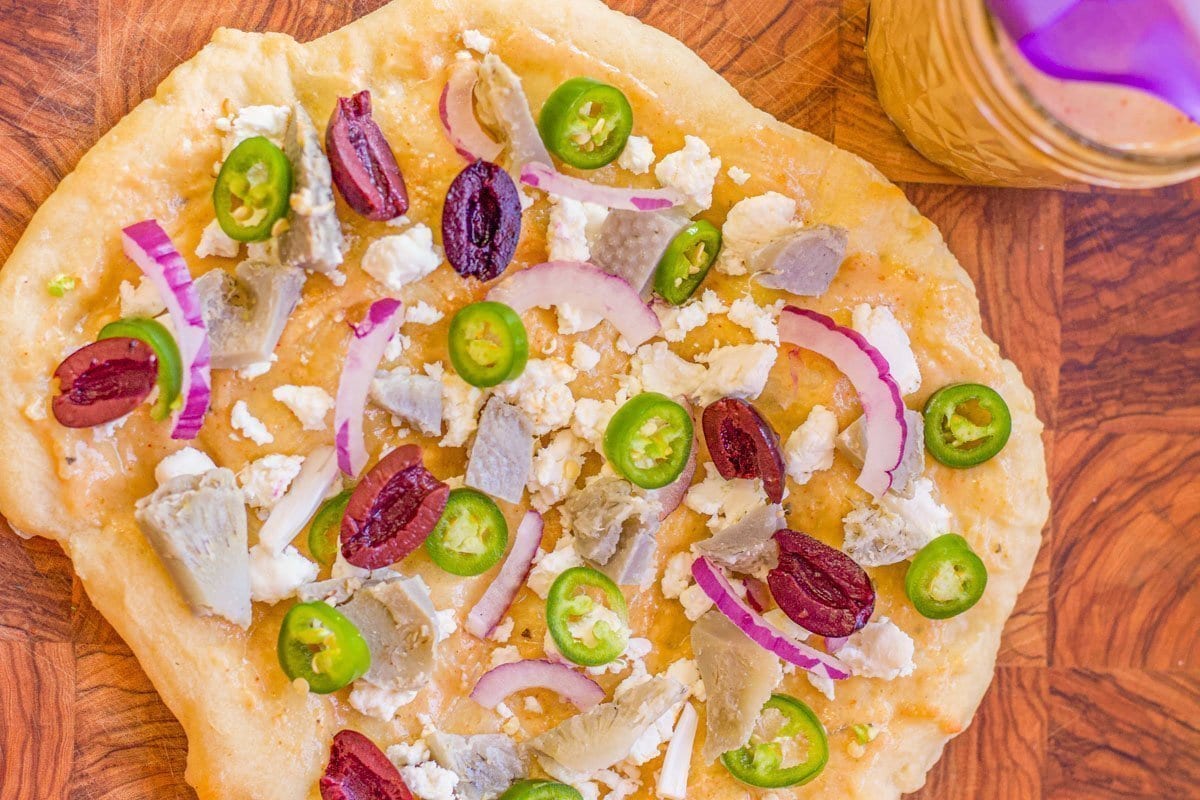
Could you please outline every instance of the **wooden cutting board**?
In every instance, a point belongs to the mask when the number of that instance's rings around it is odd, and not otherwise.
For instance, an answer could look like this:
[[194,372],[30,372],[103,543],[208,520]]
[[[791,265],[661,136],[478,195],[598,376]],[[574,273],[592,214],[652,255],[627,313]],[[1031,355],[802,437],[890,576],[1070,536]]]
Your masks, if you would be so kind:
[[[914,203],[938,224],[979,287],[986,328],[1032,383],[1047,430],[1054,511],[1035,573],[1006,632],[995,682],[971,728],[951,744],[919,797],[925,800],[1069,798],[1185,798],[1200,793],[1200,403],[1200,251],[1200,188],[1195,184],[1143,194],[995,190],[965,186],[909,149],[875,102],[863,52],[867,0],[609,0],[614,5],[685,41],[758,107],[866,157],[903,185]],[[0,524],[0,800],[195,798],[183,779],[186,740],[126,647],[87,601],[57,545],[20,539]],[[313,38],[375,8],[383,0],[0,0],[0,261],[7,257],[33,211],[95,140],[223,25]]]

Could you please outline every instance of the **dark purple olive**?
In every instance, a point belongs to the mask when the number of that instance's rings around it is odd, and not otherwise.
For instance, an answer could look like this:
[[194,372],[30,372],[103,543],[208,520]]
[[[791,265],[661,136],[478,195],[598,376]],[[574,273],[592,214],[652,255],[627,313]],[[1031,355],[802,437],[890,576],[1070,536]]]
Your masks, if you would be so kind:
[[448,261],[460,275],[487,281],[502,275],[514,256],[520,235],[522,210],[518,190],[511,178],[503,169],[493,163],[478,160],[465,168],[454,180],[448,190],[443,211],[442,226],[443,244]]
[[857,563],[844,553],[802,533],[784,529],[773,535],[779,549],[779,564],[768,573],[768,587],[777,604],[792,621],[813,633],[828,637],[846,637],[865,626],[874,610],[876,595],[869,577]]
[[97,341],[74,352],[57,367],[54,376],[59,382],[59,394],[52,399],[52,412],[61,425],[72,428],[89,428],[119,419],[132,411],[145,400],[155,386],[158,369],[157,358],[149,345],[137,339],[118,337]]
[[447,502],[450,487],[435,478],[423,465],[421,449],[416,445],[406,445],[393,450],[369,471],[353,492],[343,517],[340,534],[341,552],[348,562],[361,568],[374,569],[385,567],[400,561],[423,543],[438,522]]
[[367,219],[383,221],[392,219],[405,213],[409,206],[405,182],[392,151],[382,131],[372,118],[370,92],[365,90],[348,98],[339,98],[326,133],[326,148],[334,183],[350,207]]
[[399,772],[377,745],[361,733],[349,729],[339,731],[334,737],[326,770],[318,782],[322,800],[412,800],[412,795]]
[[761,478],[767,495],[772,502],[778,503],[782,501],[785,478],[785,467],[777,434],[751,404],[739,398],[727,397],[710,404],[702,413],[702,427],[711,458],[720,475],[725,478]]

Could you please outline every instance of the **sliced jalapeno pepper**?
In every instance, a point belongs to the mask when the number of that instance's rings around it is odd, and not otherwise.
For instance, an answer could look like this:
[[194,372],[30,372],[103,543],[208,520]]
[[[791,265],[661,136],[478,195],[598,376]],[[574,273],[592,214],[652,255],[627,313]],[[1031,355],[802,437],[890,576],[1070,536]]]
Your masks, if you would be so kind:
[[798,699],[782,694],[773,694],[764,706],[750,743],[743,748],[725,753],[721,758],[723,765],[739,781],[757,788],[782,788],[805,784],[817,777],[826,765],[829,753],[827,737],[823,725],[812,709]]
[[976,604],[984,593],[987,582],[986,566],[961,535],[950,533],[933,539],[913,557],[905,577],[905,591],[916,610],[925,617],[932,619],[945,619],[961,614]]
[[310,525],[308,535],[308,544],[311,555],[321,564],[327,566],[335,561],[338,553],[341,522],[353,491],[348,489],[324,501],[318,509]]
[[456,313],[449,328],[449,355],[456,372],[467,382],[477,387],[486,388],[514,379],[522,373],[527,363],[529,350],[526,330],[519,316],[512,308],[498,302],[484,301],[467,305]]
[[669,244],[658,264],[654,278],[654,291],[671,304],[680,305],[687,301],[701,284],[718,255],[722,245],[722,236],[720,230],[706,220],[695,220],[682,229]]
[[432,560],[445,571],[458,576],[476,576],[489,569],[498,562],[506,550],[508,538],[508,527],[504,516],[494,501],[486,495],[470,488],[458,488],[450,492],[445,508],[436,526],[425,541],[425,546]]
[[581,169],[595,169],[607,165],[618,157],[625,147],[633,126],[632,109],[625,95],[616,87],[585,77],[576,77],[565,82],[550,95],[540,113],[538,126],[541,137],[548,150],[568,165]]
[[354,624],[336,609],[322,601],[297,604],[290,609],[283,619],[277,646],[278,656],[282,669],[290,679],[304,678],[313,693],[326,694],[339,690],[365,674],[370,667],[371,660],[368,645]]
[[154,320],[142,318],[126,318],[109,323],[100,330],[98,340],[117,338],[135,338],[147,344],[155,353],[157,360],[157,383],[159,394],[151,413],[152,419],[165,420],[177,406],[182,388],[182,359],[176,342],[168,330],[162,325]]
[[575,567],[562,572],[552,585],[547,597],[547,624],[552,637],[561,654],[574,663],[586,666],[598,666],[611,662],[624,652],[629,636],[628,615],[626,601],[619,587],[605,575],[590,567]]
[[233,149],[221,167],[213,193],[213,202],[217,220],[224,233],[236,241],[249,242],[262,241],[270,238],[274,224],[288,213],[292,185],[292,167],[284,152],[265,137],[258,136],[244,140]]
[[515,783],[511,786],[500,796],[499,800],[583,800],[581,793],[576,789],[566,784],[545,780],[523,780]]
[[941,463],[952,468],[965,468],[985,462],[999,453],[1008,441],[1011,431],[1011,415],[1005,400],[994,390],[981,384],[963,383],[946,386],[934,393],[927,402],[924,411],[926,447],[932,456]]
[[612,417],[606,429],[603,443],[605,455],[620,474],[641,488],[656,489],[668,485],[678,477],[686,466],[693,444],[693,424],[689,413],[680,405],[664,395],[648,392],[636,396],[624,404]]

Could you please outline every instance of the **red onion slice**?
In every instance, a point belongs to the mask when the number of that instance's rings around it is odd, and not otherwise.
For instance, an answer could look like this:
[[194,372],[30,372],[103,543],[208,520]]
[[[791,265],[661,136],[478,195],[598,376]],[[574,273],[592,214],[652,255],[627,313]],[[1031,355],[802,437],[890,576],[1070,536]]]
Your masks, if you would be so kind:
[[504,664],[490,670],[481,677],[470,694],[471,698],[484,707],[494,708],[506,698],[515,693],[537,688],[551,689],[583,712],[602,702],[605,696],[604,690],[594,680],[564,664],[545,660],[523,660]]
[[849,637],[825,637],[825,643],[826,651],[832,654],[836,654],[846,643]]
[[175,439],[194,439],[199,432],[211,400],[211,349],[198,295],[195,290],[188,267],[166,233],[156,220],[146,220],[122,229],[122,245],[125,253],[154,285],[169,313],[183,364],[181,396],[182,405],[176,416],[171,435]]
[[452,70],[450,77],[442,92],[439,102],[439,115],[448,139],[460,156],[470,162],[478,160],[495,161],[502,149],[502,145],[488,136],[479,123],[474,110],[474,90],[478,80],[478,68],[474,61],[457,63]]
[[706,557],[701,557],[692,563],[692,573],[697,583],[720,611],[757,644],[787,661],[815,674],[838,680],[850,677],[850,671],[840,660],[800,642],[795,641],[769,623],[740,598],[721,570]]
[[663,520],[679,507],[691,486],[697,467],[697,458],[698,442],[693,441],[693,445],[687,462],[683,470],[675,481],[660,489],[651,491],[647,493],[650,497],[657,499],[662,508],[659,519]]
[[486,299],[508,305],[519,313],[534,307],[546,307],[565,303],[608,320],[631,346],[635,347],[647,341],[660,330],[661,324],[651,307],[642,301],[637,291],[624,279],[607,273],[593,265],[581,262],[558,261],[539,264],[513,274],[489,292]]
[[779,324],[780,339],[813,351],[831,360],[850,380],[857,392],[865,417],[865,452],[861,471],[855,483],[878,499],[893,485],[895,472],[901,463],[909,433],[905,419],[905,407],[897,384],[890,373],[890,366],[883,355],[854,330],[838,325],[829,317],[814,311],[787,306],[781,314]]
[[259,542],[274,552],[279,552],[291,542],[313,516],[338,474],[338,459],[334,448],[322,446],[312,451],[305,459],[301,470],[284,496],[275,504],[259,532]]
[[685,800],[687,796],[687,787],[691,758],[698,727],[698,715],[692,703],[685,703],[678,720],[665,754],[657,785],[657,795],[668,800]]
[[486,639],[497,626],[510,606],[529,573],[543,536],[543,520],[539,513],[531,510],[527,512],[518,527],[509,553],[496,576],[478,602],[469,613],[465,625],[468,632],[481,639]]
[[363,433],[362,420],[370,385],[388,342],[396,332],[402,319],[400,300],[385,298],[376,301],[371,305],[361,323],[352,327],[354,332],[343,368],[335,404],[335,441],[339,468],[348,475],[355,476],[365,467],[368,459]]
[[746,599],[753,609],[761,614],[766,611],[772,606],[772,599],[767,584],[758,578],[751,576],[744,576],[742,581],[746,589]]
[[520,177],[522,183],[560,196],[622,210],[645,212],[659,211],[681,205],[685,199],[674,189],[635,189],[603,185],[559,173],[552,167],[544,163],[532,162],[522,166]]

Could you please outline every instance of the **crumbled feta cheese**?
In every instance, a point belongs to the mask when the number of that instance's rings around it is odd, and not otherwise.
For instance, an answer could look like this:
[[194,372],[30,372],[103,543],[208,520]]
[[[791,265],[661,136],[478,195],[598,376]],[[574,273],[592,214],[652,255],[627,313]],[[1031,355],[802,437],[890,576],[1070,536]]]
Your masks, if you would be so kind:
[[419,739],[411,743],[401,743],[387,747],[386,756],[396,767],[412,766],[431,760],[431,753],[423,740]]
[[843,518],[845,536],[843,548],[860,565],[873,567],[893,564],[908,559],[936,537],[950,531],[952,515],[948,509],[933,497],[933,482],[921,476],[911,482],[911,498],[888,492],[874,504],[858,506]]
[[652,142],[647,136],[630,135],[628,138],[624,149],[618,158],[617,162],[620,167],[636,174],[644,174],[648,172],[655,159],[655,155]]
[[532,591],[544,600],[547,596],[550,588],[556,578],[567,569],[583,565],[582,560],[574,546],[574,536],[564,533],[558,540],[553,551],[547,552],[541,550],[527,579],[527,584]]
[[669,559],[660,583],[664,597],[679,600],[684,609],[685,615],[689,620],[695,621],[712,607],[713,603],[698,585],[694,583],[691,571],[691,565],[694,558],[689,552],[682,552],[674,555]]
[[659,334],[668,342],[682,342],[690,331],[706,325],[711,315],[728,313],[729,309],[713,290],[705,290],[701,297],[693,300],[681,306],[657,305],[655,309],[662,327]]
[[688,688],[690,696],[701,702],[705,702],[707,698],[705,687],[696,662],[694,659],[683,658],[675,661],[669,665],[665,673],[669,677]]
[[345,578],[366,578],[370,576],[371,570],[363,568],[353,565],[346,561],[339,546],[336,552],[335,560],[331,568],[331,578],[337,580]]
[[479,413],[484,403],[484,393],[479,389],[467,383],[456,374],[445,371],[441,364],[435,362],[425,365],[425,371],[429,376],[440,379],[443,385],[443,418],[446,424],[446,433],[439,443],[443,447],[462,447],[477,426]]
[[805,671],[805,675],[812,686],[832,703],[835,699],[835,681],[827,676],[809,671]]
[[492,651],[489,665],[489,669],[494,669],[499,666],[509,663],[513,663],[522,660],[520,652],[516,646],[509,645],[504,647],[497,648]]
[[237,478],[243,490],[247,504],[253,508],[269,511],[286,493],[291,483],[299,473],[304,461],[304,456],[287,456],[279,454],[271,454],[251,462],[238,473]]
[[515,620],[510,616],[504,619],[492,632],[489,636],[491,640],[499,642],[507,642],[511,638],[515,625]]
[[252,601],[273,605],[293,595],[299,587],[316,579],[319,571],[318,565],[304,556],[290,544],[278,553],[261,544],[256,544],[249,549],[251,596]]
[[572,351],[572,366],[576,369],[582,372],[589,373],[596,367],[600,360],[600,353],[596,350],[583,342],[575,342]]
[[734,524],[752,510],[766,504],[768,500],[759,479],[737,479],[727,480],[721,477],[711,462],[704,465],[706,473],[704,480],[690,488],[684,499],[684,504],[695,512],[709,517],[708,526],[714,532]]
[[698,584],[693,584],[683,591],[678,598],[682,606],[686,617],[692,621],[696,621],[713,607],[713,601]]
[[728,318],[738,326],[748,329],[758,341],[769,342],[779,345],[779,336],[777,320],[784,304],[782,300],[767,306],[760,306],[748,295],[733,302],[728,313]]
[[514,380],[497,386],[494,391],[498,397],[521,408],[531,420],[534,435],[538,436],[569,425],[575,408],[575,399],[569,385],[577,376],[577,371],[564,361],[552,358],[529,360],[523,373]]
[[227,235],[215,219],[204,228],[195,251],[197,257],[203,258],[213,256],[228,258],[236,258],[240,251],[240,243]]
[[417,765],[400,767],[400,772],[404,782],[411,793],[421,800],[455,800],[455,789],[460,779],[456,773],[442,767],[433,761],[427,761]]
[[156,482],[161,486],[176,477],[183,476],[201,475],[217,467],[207,454],[195,448],[189,446],[175,452],[162,459],[155,468],[154,474]]
[[245,401],[239,400],[235,404],[231,412],[231,426],[245,437],[259,445],[265,445],[273,442],[274,438],[263,422],[251,413]]
[[437,624],[436,641],[439,642],[446,640],[456,632],[458,628],[457,618],[453,608],[437,610],[436,620]]
[[730,166],[727,172],[729,177],[735,184],[740,186],[745,184],[751,177],[751,174],[745,170],[737,166]]
[[383,362],[395,362],[401,359],[406,351],[411,347],[411,338],[398,331],[389,339],[384,351],[383,358]]
[[603,316],[580,309],[568,303],[561,303],[556,306],[556,310],[558,331],[560,335],[570,335],[585,332],[592,329],[602,321]]
[[262,376],[269,372],[272,367],[278,360],[278,356],[273,353],[270,359],[250,364],[236,371],[238,375],[242,380],[252,380]]
[[261,261],[274,264],[280,263],[278,242],[278,238],[271,238],[264,241],[247,243],[247,257],[252,260]]
[[594,634],[596,627],[602,624],[611,631],[628,631],[628,626],[615,611],[599,603],[595,603],[585,614],[569,620],[568,626],[571,636],[585,646],[590,648],[598,646],[602,640]]
[[486,36],[479,31],[474,29],[467,29],[462,32],[461,37],[464,46],[481,54],[487,54],[490,50],[493,43],[492,39]]
[[665,342],[653,342],[638,348],[630,363],[630,376],[641,384],[643,391],[658,392],[669,397],[686,396],[694,396],[706,378],[707,372],[704,367],[686,360],[673,353]]
[[532,505],[542,513],[563,500],[574,487],[582,469],[584,454],[588,451],[587,443],[565,428],[557,432],[550,441],[535,454],[527,485]]
[[618,408],[616,401],[606,400],[597,400],[589,398],[577,399],[574,416],[571,421],[571,430],[575,435],[588,442],[594,449],[599,450],[608,424]]
[[590,245],[596,239],[609,210],[602,206],[552,194],[548,221],[547,242],[550,261],[574,261],[585,262],[590,259]]
[[864,303],[856,306],[852,312],[852,327],[877,349],[887,362],[891,375],[898,385],[902,395],[908,395],[918,390],[921,384],[921,374],[911,347],[910,338],[888,306],[873,307]]
[[796,201],[776,192],[769,192],[761,195],[744,199],[731,208],[722,229],[722,249],[716,263],[717,271],[730,275],[744,275],[747,271],[747,260],[753,253],[774,240],[793,232],[800,227],[795,218],[797,207]]
[[708,368],[696,393],[698,399],[702,405],[707,405],[723,397],[731,396],[746,399],[756,399],[763,391],[778,353],[777,348],[765,343],[718,347],[703,355],[697,356],[697,360],[706,363]]
[[529,713],[539,714],[545,713],[543,707],[536,697],[531,695],[524,698],[524,707]]
[[120,300],[120,312],[123,317],[132,317],[155,318],[166,310],[165,305],[157,289],[152,282],[142,277],[136,287],[127,281],[122,281],[118,288]]
[[712,157],[709,146],[699,137],[686,134],[684,147],[680,150],[664,156],[655,168],[655,175],[663,185],[675,189],[686,197],[685,208],[691,215],[711,207],[713,187],[721,166],[720,158]]
[[[404,691],[380,687],[361,679],[353,683],[349,703],[354,709],[365,715],[387,722],[394,718],[399,708],[412,702],[418,694],[417,690]],[[410,789],[414,788],[409,783]]]
[[283,385],[274,389],[272,393],[273,398],[287,406],[300,422],[304,430],[319,431],[327,429],[325,419],[334,406],[334,398],[322,388],[314,386]]
[[444,315],[443,312],[423,301],[419,301],[412,305],[407,307],[406,306],[404,319],[406,323],[421,325],[430,325],[435,323],[442,319]]
[[265,137],[278,146],[283,147],[283,140],[290,117],[291,109],[285,106],[260,105],[242,107],[232,119],[223,123],[218,120],[218,128],[227,130],[223,143],[225,158],[239,144],[247,139],[259,136]]
[[440,265],[443,259],[441,248],[434,245],[432,232],[428,226],[418,223],[402,233],[383,237],[372,242],[362,259],[362,269],[390,290],[395,291],[410,283],[425,277]]
[[816,405],[810,412],[804,423],[795,429],[786,441],[784,452],[788,475],[798,484],[802,485],[807,483],[815,472],[830,468],[833,464],[838,425],[836,416],[822,405]]
[[838,653],[838,658],[846,664],[855,676],[890,680],[911,675],[915,668],[914,658],[915,648],[913,640],[903,631],[886,617],[881,617],[868,623],[865,627],[851,635]]

